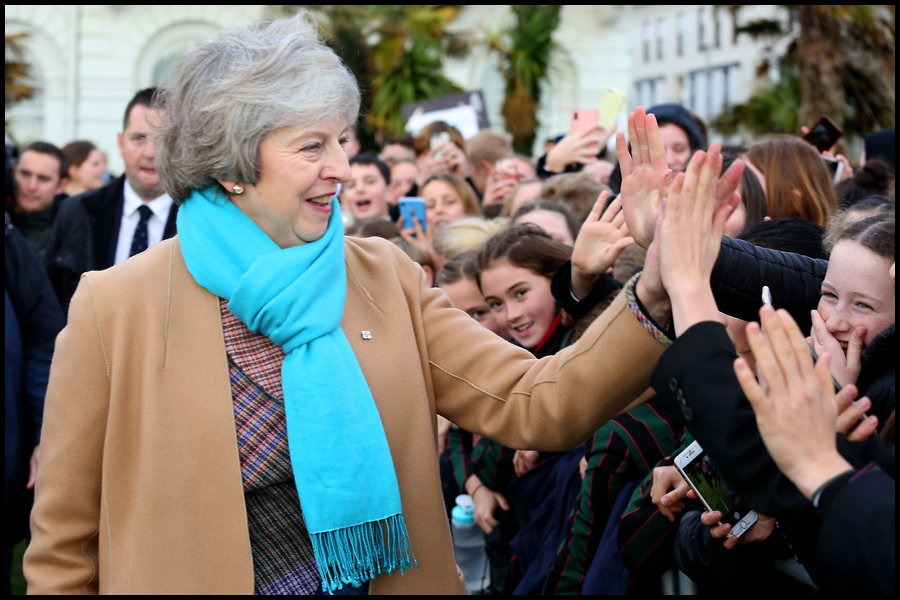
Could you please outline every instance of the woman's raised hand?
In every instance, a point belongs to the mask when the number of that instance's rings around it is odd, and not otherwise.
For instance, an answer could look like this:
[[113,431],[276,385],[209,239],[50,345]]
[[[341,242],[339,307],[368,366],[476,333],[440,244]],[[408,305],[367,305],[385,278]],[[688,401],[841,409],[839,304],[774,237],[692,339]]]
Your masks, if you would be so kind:
[[574,134],[570,133],[564,137],[548,152],[545,165],[548,170],[555,173],[562,173],[567,165],[576,163],[587,164],[597,159],[597,155],[612,133],[597,126]]
[[774,311],[769,305],[759,310],[765,336],[756,322],[747,325],[747,336],[761,374],[768,388],[764,391],[743,359],[737,359],[734,364],[736,376],[755,413],[758,429],[769,454],[782,473],[792,481],[806,498],[811,500],[816,490],[830,479],[853,468],[837,451],[836,444],[838,408],[831,375],[827,366],[831,356],[825,353],[815,366],[805,340],[797,325],[785,310]]
[[[722,190],[719,179],[723,160],[720,146],[713,144],[708,154],[700,151],[693,156],[685,173],[677,176],[666,200],[660,231],[660,271],[662,280],[671,301],[676,330],[678,336],[700,321],[718,319],[718,313],[710,285],[710,276],[719,252],[726,221],[741,200],[735,192],[740,178],[727,180],[734,186]],[[735,161],[741,173],[743,168],[742,161]],[[727,197],[728,201],[720,203],[719,197]]]
[[655,116],[645,114],[643,107],[639,106],[628,117],[629,135],[633,151],[629,153],[624,133],[620,132],[616,137],[616,148],[622,175],[622,181],[620,193],[625,218],[632,236],[638,245],[647,248],[652,240],[658,214],[661,208],[662,199],[666,196],[672,181],[673,171],[667,167],[665,147],[660,136],[659,129]]
[[582,299],[588,295],[593,284],[601,275],[610,269],[626,247],[635,242],[629,234],[621,208],[621,201],[618,197],[606,208],[609,192],[604,191],[600,195],[580,230],[576,239],[572,255],[572,291],[577,297]]

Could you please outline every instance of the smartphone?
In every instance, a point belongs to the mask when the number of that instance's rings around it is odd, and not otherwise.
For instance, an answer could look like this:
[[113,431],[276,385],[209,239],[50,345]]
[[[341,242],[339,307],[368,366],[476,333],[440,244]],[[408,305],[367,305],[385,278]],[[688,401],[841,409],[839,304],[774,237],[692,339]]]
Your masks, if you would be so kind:
[[[574,135],[593,128],[597,126],[598,115],[598,111],[594,110],[574,110],[572,114],[572,119],[570,129],[570,135]],[[599,152],[599,144],[593,143],[587,147],[592,151]]]
[[518,182],[524,179],[524,174],[518,173],[517,164],[515,160],[505,159],[501,159],[496,162],[492,171],[492,177],[496,183],[506,180],[514,180]]
[[601,98],[597,113],[598,113],[597,124],[606,131],[611,131],[616,125],[618,117],[625,103],[626,95],[624,91],[608,85]]
[[749,529],[757,519],[757,514],[743,503],[734,493],[729,490],[699,443],[695,441],[676,457],[675,465],[681,475],[695,492],[707,511],[719,511],[723,516],[719,524],[727,523],[733,526],[728,536],[739,537]]
[[402,197],[399,202],[399,210],[404,222],[404,230],[415,229],[415,224],[413,218],[414,215],[419,221],[422,227],[423,233],[427,233],[427,225],[425,209],[425,200],[421,197]]
[[844,163],[827,156],[822,156],[823,159],[833,178],[833,183],[840,183],[844,167]]
[[823,115],[810,129],[803,139],[815,146],[820,152],[824,152],[835,145],[842,135],[842,130],[832,119],[827,116]]
[[[443,145],[451,143],[451,132],[444,131],[440,132],[431,133],[429,145],[429,149],[433,150]],[[436,160],[440,158],[440,152],[435,155]]]

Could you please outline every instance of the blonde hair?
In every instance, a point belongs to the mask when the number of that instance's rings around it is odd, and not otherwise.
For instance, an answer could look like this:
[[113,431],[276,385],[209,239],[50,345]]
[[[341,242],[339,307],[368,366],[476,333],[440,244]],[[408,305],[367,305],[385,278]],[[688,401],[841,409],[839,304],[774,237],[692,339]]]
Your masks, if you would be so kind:
[[[522,181],[511,190],[505,200],[500,214],[501,216],[510,217],[512,214],[513,202],[516,195],[525,185],[542,182],[539,178],[531,178]],[[529,198],[528,202],[534,201],[539,197],[540,193],[539,193],[533,198]]]
[[455,192],[457,196],[464,206],[464,211],[466,215],[480,215],[478,199],[474,191],[467,181],[453,174],[439,174],[434,175],[427,179],[419,189],[419,196],[424,195],[424,191],[427,186],[434,181],[441,181],[449,185]]
[[572,173],[556,175],[548,179],[544,184],[540,193],[539,199],[559,202],[566,205],[573,211],[580,226],[587,218],[602,191],[611,189],[584,173]]
[[395,237],[388,240],[399,248],[414,262],[424,267],[427,266],[433,270],[434,266],[433,262],[428,252],[412,243],[401,237]]
[[838,203],[832,176],[829,172],[822,157],[813,146],[801,139],[786,135],[780,135],[766,138],[752,145],[745,156],[764,176],[766,183],[767,213],[770,218],[799,218],[811,221],[825,227],[832,213],[836,210]]
[[513,156],[513,149],[511,143],[507,137],[500,133],[490,129],[484,129],[466,141],[466,152],[468,161],[475,165],[479,165],[483,161],[487,161],[493,164],[499,160]]
[[479,217],[465,217],[448,224],[443,228],[436,231],[431,242],[432,250],[446,260],[450,260],[463,253],[470,251],[481,250],[491,237],[506,228],[509,219],[501,218],[490,220]]

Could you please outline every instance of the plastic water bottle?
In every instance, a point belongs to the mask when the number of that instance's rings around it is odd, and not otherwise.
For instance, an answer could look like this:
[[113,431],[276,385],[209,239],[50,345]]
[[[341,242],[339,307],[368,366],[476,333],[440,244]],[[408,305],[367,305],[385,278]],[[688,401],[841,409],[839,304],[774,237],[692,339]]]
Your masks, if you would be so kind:
[[485,550],[485,541],[483,532],[474,522],[474,505],[471,497],[465,494],[457,496],[455,501],[457,506],[452,509],[452,533],[456,558],[457,563],[464,574],[467,594],[477,593],[490,585],[490,573],[488,567],[488,561]]

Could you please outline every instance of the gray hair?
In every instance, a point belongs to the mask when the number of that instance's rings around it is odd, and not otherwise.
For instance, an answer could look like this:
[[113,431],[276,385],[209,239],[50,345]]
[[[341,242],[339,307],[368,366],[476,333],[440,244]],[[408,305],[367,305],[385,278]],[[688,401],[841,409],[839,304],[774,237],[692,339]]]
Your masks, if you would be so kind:
[[326,120],[341,120],[352,126],[359,115],[360,95],[356,79],[336,54],[320,40],[317,25],[305,9],[290,19],[225,29],[184,57],[173,71],[170,84],[158,94],[158,107],[163,109],[164,118],[154,137],[157,144],[156,167],[164,187],[177,204],[190,197],[191,190],[204,188],[220,179],[256,184],[260,175],[259,146],[263,138],[277,129],[288,126],[308,127]]

